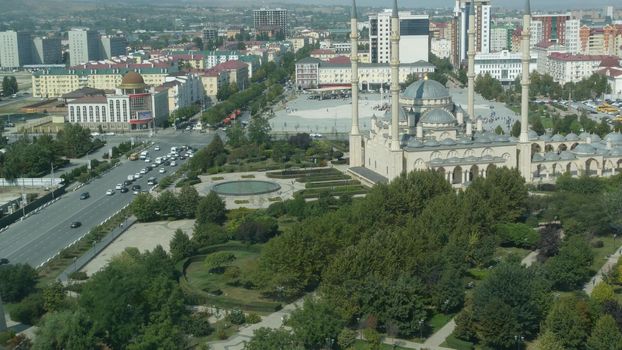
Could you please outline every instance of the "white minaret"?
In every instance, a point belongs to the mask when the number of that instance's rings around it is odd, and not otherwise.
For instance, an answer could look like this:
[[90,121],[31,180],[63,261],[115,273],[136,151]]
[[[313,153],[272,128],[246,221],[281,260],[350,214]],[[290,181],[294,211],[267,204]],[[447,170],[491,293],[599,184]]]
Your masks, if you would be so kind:
[[392,116],[391,127],[391,151],[400,151],[399,128],[399,94],[400,92],[399,77],[399,22],[397,0],[394,0],[391,21],[391,58],[390,62],[391,70],[391,112]]
[[363,166],[363,156],[362,137],[359,128],[359,99],[358,95],[359,89],[358,66],[358,29],[356,3],[355,0],[352,1],[351,18],[351,32],[350,36],[351,40],[351,82],[352,104],[352,123],[349,142],[350,166],[355,167]]
[[530,27],[531,21],[530,0],[526,0],[525,5],[525,12],[523,18],[522,47],[522,78],[521,83],[522,87],[521,98],[521,132],[519,140],[519,170],[527,182],[531,182],[531,146],[529,142],[529,137],[528,133],[529,127],[528,115],[529,109],[529,96],[530,74],[529,70],[530,58]]
[[468,42],[468,50],[467,54],[468,62],[468,69],[467,73],[468,81],[468,89],[467,112],[469,116],[472,120],[475,120],[474,103],[474,95],[475,73],[474,64],[476,51],[475,44],[475,35],[476,31],[475,26],[475,13],[474,0],[472,0],[470,4],[469,15]]

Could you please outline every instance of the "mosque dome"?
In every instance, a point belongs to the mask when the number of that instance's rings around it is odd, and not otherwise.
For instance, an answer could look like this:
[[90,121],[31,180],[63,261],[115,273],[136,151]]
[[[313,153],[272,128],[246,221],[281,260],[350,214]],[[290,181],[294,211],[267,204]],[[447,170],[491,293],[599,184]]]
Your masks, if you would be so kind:
[[421,123],[428,124],[439,124],[448,125],[446,124],[454,125],[456,122],[456,120],[452,114],[446,110],[441,108],[436,108],[438,109],[433,109],[425,113],[420,120]]
[[446,146],[452,146],[456,144],[456,143],[453,139],[449,138],[447,138],[441,141],[441,145]]
[[590,135],[591,141],[592,142],[599,142],[601,141],[601,137],[597,134],[592,134]]
[[413,83],[404,90],[402,97],[415,100],[416,99],[442,99],[449,98],[450,96],[448,89],[438,82],[433,80],[422,79]]
[[559,155],[557,153],[553,152],[548,152],[544,154],[544,159],[548,161],[555,161],[560,159]]
[[412,138],[408,141],[407,146],[407,147],[414,148],[418,148],[423,147],[423,143],[417,139],[416,138]]
[[561,142],[565,141],[564,135],[563,137],[561,134],[556,134],[552,137],[551,141],[556,142]]
[[562,151],[560,154],[561,161],[562,160],[572,160],[576,159],[575,155],[568,151]]
[[611,149],[610,156],[618,157],[621,157],[622,155],[622,147],[617,147],[612,150]]
[[594,147],[588,144],[580,144],[573,150],[575,154],[585,155],[594,154],[596,150]]
[[541,154],[537,153],[533,155],[532,160],[533,161],[535,162],[544,161],[544,157]]
[[118,88],[125,89],[142,89],[145,87],[145,83],[143,78],[139,73],[132,71],[129,72],[123,76],[121,83]]
[[566,141],[579,141],[579,137],[575,134],[571,132],[567,135],[566,136]]
[[610,142],[613,144],[622,144],[622,135],[621,133],[611,132],[613,133],[609,133],[605,138],[605,141]]
[[551,141],[551,136],[548,134],[543,134],[545,135],[542,135],[538,138],[542,141],[546,141],[547,142]]
[[580,136],[578,136],[581,141],[585,141],[589,136],[590,138],[590,134],[586,132],[583,132],[578,135]]

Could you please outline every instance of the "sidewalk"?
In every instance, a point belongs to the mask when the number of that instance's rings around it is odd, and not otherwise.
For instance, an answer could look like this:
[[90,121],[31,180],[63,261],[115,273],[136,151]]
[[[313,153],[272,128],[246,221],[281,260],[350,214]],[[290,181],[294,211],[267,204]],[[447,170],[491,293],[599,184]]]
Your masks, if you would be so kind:
[[592,292],[595,286],[603,280],[604,275],[608,273],[615,265],[620,257],[622,256],[622,246],[620,246],[613,255],[612,253],[605,263],[597,273],[584,286],[583,290],[587,295],[591,295]]

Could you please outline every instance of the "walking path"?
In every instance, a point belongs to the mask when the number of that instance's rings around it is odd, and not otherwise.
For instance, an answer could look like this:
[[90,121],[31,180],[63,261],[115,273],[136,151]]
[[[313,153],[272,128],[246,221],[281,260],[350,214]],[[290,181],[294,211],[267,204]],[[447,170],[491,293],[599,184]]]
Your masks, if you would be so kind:
[[275,329],[280,328],[283,324],[283,320],[293,311],[298,307],[302,306],[303,299],[300,299],[295,302],[287,305],[279,311],[263,317],[261,322],[241,328],[237,334],[229,339],[222,341],[209,342],[210,349],[215,350],[243,350],[245,343],[251,339],[255,330],[265,327]]
[[615,253],[610,255],[605,263],[592,279],[585,284],[583,289],[586,294],[591,295],[592,292],[595,286],[602,281],[605,275],[614,267],[618,260],[622,255],[622,246],[620,246]]

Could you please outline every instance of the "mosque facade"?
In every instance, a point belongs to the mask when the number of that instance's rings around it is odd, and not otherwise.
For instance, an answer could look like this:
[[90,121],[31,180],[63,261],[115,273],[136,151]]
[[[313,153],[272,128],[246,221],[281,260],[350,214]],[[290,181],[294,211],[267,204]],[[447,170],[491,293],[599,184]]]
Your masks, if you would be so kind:
[[[577,177],[583,174],[591,176],[610,176],[622,171],[622,133],[611,133],[603,139],[594,134],[543,135],[539,136],[528,128],[528,96],[529,92],[530,36],[529,29],[522,33],[521,128],[520,138],[497,134],[484,130],[482,120],[474,118],[474,53],[475,20],[471,19],[468,34],[469,45],[468,60],[468,89],[467,110],[454,103],[448,89],[437,81],[423,79],[415,82],[401,92],[399,85],[399,27],[397,0],[393,2],[391,29],[391,114],[385,118],[372,117],[371,130],[362,133],[359,127],[358,104],[358,60],[355,43],[358,38],[356,4],[353,0],[351,22],[353,47],[351,59],[352,79],[352,126],[350,134],[350,173],[368,184],[389,181],[405,173],[415,170],[433,170],[441,172],[453,186],[459,188],[467,185],[477,177],[485,177],[492,167],[517,168],[528,183],[551,181],[565,172]],[[522,28],[531,28],[530,1],[526,0]]]

